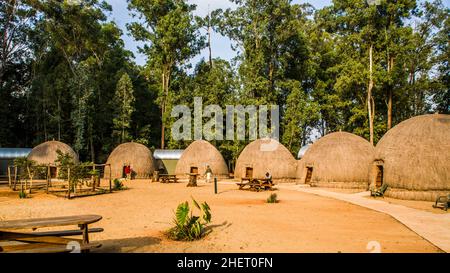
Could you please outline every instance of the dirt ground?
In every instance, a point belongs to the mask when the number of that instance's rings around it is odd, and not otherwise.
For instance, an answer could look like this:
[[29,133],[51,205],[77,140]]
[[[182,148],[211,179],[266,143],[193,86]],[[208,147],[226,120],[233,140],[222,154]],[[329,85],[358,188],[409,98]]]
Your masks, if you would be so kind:
[[[91,235],[91,240],[104,244],[97,252],[332,252],[371,252],[367,245],[380,244],[382,252],[440,252],[440,250],[394,219],[387,215],[341,201],[300,192],[282,189],[276,191],[281,203],[275,204],[264,203],[270,192],[259,192],[239,191],[236,185],[228,184],[219,184],[219,194],[215,195],[213,185],[201,183],[195,188],[187,188],[185,183],[173,184],[152,183],[147,180],[138,180],[125,183],[128,189],[120,192],[70,200],[41,193],[35,194],[30,199],[18,199],[18,194],[10,192],[8,188],[0,188],[0,220],[90,214],[99,214],[104,218],[92,227],[104,227],[104,232]],[[180,202],[189,201],[192,197],[201,202],[207,201],[212,209],[212,232],[201,240],[193,242],[174,242],[165,237],[164,232],[171,227],[175,209]]]

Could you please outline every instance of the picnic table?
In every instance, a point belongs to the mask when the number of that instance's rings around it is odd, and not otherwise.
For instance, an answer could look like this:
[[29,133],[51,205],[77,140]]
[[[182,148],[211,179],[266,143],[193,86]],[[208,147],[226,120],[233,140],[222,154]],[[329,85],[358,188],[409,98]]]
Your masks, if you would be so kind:
[[239,186],[239,190],[245,190],[258,191],[258,192],[262,190],[273,190],[274,185],[271,179],[262,178],[264,179],[255,178],[244,177],[242,177],[240,183],[235,183]]
[[161,183],[178,183],[178,179],[177,179],[176,175],[163,174],[159,174],[159,178]]
[[[0,221],[0,252],[42,253],[50,253],[69,252],[73,251],[72,246],[79,245],[80,251],[87,252],[91,249],[95,248],[99,248],[101,244],[89,242],[89,233],[98,232],[102,232],[103,228],[93,228],[89,229],[89,225],[102,219],[102,216],[96,215],[81,215],[77,216],[72,216],[45,218],[26,219],[20,220]],[[26,233],[22,232],[17,232],[17,230],[30,229],[34,231],[39,228],[70,226],[75,224],[80,229],[74,230],[35,232]],[[82,235],[82,239],[65,238],[62,236],[74,236],[76,235]],[[4,245],[3,243],[10,243],[13,242],[20,242],[25,244],[9,244]]]

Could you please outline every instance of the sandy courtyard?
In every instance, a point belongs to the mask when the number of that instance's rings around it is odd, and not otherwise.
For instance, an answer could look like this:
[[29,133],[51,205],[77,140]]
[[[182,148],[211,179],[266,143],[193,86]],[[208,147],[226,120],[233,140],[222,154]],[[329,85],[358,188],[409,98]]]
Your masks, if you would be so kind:
[[[45,217],[87,214],[98,214],[104,216],[101,221],[93,225],[104,228],[104,232],[91,235],[91,240],[100,242],[104,245],[96,252],[332,252],[369,252],[368,243],[374,241],[380,244],[382,252],[440,252],[439,249],[388,215],[344,202],[301,192],[282,189],[276,191],[281,202],[277,204],[266,204],[265,199],[269,196],[268,192],[258,192],[239,191],[235,185],[219,184],[219,194],[215,195],[213,185],[201,183],[195,188],[187,188],[185,183],[173,184],[150,183],[150,181],[141,180],[126,183],[128,190],[102,195],[68,200],[44,194],[34,194],[33,198],[20,200],[17,193],[12,193],[6,188],[0,188],[0,220],[8,220],[24,218]],[[190,200],[192,195],[199,202],[207,201],[212,209],[212,233],[201,240],[194,242],[174,242],[166,238],[163,232],[171,227],[175,209],[180,202]]]

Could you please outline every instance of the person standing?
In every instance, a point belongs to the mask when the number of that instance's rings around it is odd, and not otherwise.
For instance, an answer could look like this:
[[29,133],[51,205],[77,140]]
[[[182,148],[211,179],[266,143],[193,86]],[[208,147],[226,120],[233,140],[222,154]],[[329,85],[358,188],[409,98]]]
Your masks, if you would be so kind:
[[209,183],[211,182],[212,174],[213,174],[211,169],[209,165],[207,165],[205,173],[206,177],[206,182]]
[[128,163],[125,167],[125,176],[126,180],[131,180],[131,168],[129,164]]

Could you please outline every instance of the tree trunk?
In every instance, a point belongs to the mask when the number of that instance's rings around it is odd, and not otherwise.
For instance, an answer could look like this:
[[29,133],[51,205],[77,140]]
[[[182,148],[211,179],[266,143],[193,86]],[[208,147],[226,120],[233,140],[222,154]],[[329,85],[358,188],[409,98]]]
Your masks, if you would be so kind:
[[212,69],[213,65],[212,59],[212,55],[211,38],[211,26],[210,15],[208,18],[208,31],[207,29],[208,35],[208,41],[209,57],[209,61],[210,69]]
[[161,129],[161,149],[165,149],[165,122],[164,117],[166,109],[167,101],[169,92],[169,88],[170,70],[169,65],[164,65],[163,67],[162,80],[163,93],[163,97],[161,105],[161,120],[162,124]]
[[368,113],[369,117],[369,126],[370,142],[373,146],[374,142],[374,137],[373,122],[374,118],[373,115],[374,115],[372,107],[372,103],[373,99],[372,97],[373,81],[373,45],[371,45],[369,49],[369,82],[367,96]]
[[[389,83],[388,86],[388,111],[387,115],[388,117],[387,124],[387,128],[388,130],[392,128],[392,109],[393,91],[393,87],[391,83]],[[388,73],[390,77],[391,72],[393,68],[394,62],[394,58],[392,57],[390,57],[388,63]]]

